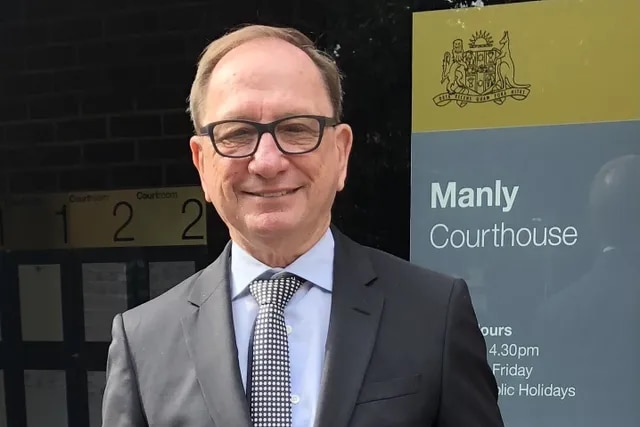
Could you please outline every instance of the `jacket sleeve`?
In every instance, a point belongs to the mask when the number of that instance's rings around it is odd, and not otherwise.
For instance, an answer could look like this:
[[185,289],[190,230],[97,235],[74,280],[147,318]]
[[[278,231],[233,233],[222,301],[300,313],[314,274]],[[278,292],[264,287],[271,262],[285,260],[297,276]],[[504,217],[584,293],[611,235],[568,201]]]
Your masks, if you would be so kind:
[[464,280],[458,279],[454,283],[450,298],[447,318],[447,322],[443,352],[442,390],[437,427],[505,427],[498,404],[498,393],[496,380],[488,365],[485,340],[480,330],[467,285]]
[[106,371],[106,383],[102,406],[102,427],[148,427],[142,408],[137,377],[131,362],[129,345],[126,335],[122,315],[118,314],[113,320],[112,329],[112,340],[109,347]]

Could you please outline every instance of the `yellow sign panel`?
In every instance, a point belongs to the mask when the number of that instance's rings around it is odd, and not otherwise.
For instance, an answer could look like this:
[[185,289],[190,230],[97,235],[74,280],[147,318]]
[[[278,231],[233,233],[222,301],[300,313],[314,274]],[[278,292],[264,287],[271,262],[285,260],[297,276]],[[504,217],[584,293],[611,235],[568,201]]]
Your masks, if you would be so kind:
[[62,249],[70,247],[69,218],[69,207],[66,194],[49,194],[43,195],[15,196],[6,201],[2,209],[1,219],[2,233],[5,248],[16,250]]
[[15,196],[0,205],[0,249],[15,250],[34,250],[121,247],[176,246],[206,245],[206,204],[200,187],[165,188],[54,194],[48,195],[27,195]]
[[71,240],[74,248],[111,247],[179,246],[206,244],[206,205],[199,187],[167,188],[75,193],[69,195],[71,226]]
[[640,30],[640,3],[636,0],[619,0],[612,2],[597,0],[555,0],[443,11],[415,13],[413,19],[413,103],[412,132],[613,121],[640,119]]

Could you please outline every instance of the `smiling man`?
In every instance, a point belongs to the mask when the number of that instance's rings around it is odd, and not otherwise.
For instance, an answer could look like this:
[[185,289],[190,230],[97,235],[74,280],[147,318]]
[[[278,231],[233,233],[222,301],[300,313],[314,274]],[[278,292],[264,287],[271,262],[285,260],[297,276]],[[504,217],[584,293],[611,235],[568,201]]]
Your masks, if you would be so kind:
[[353,137],[351,128],[340,120],[342,113],[341,76],[333,60],[316,49],[308,38],[296,30],[249,25],[212,42],[201,56],[190,96],[190,112],[196,133],[190,140],[193,162],[199,173],[206,200],[212,204],[228,228],[231,240],[215,262],[157,298],[114,318],[103,407],[103,426],[201,426],[374,427],[378,426],[497,427],[503,425],[497,402],[496,382],[486,360],[486,350],[465,282],[412,265],[401,259],[350,240],[331,223],[331,210],[336,193],[344,188]]

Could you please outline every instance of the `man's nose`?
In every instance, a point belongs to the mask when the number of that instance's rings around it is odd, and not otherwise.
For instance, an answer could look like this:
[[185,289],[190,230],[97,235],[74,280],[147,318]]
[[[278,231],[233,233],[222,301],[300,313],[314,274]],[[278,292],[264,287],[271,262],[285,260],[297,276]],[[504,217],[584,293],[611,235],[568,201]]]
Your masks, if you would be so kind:
[[258,142],[258,146],[249,164],[249,168],[250,172],[269,178],[274,176],[285,168],[287,163],[286,157],[279,149],[273,136],[269,133],[265,133]]

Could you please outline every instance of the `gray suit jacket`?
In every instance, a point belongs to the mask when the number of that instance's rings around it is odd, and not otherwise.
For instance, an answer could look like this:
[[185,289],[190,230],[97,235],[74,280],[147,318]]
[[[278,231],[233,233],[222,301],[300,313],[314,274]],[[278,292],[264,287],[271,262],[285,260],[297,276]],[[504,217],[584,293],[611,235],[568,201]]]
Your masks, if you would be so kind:
[[[357,244],[333,228],[335,239],[334,291],[321,393],[315,427],[435,426],[440,427],[503,427],[497,403],[496,382],[487,364],[485,342],[480,332],[465,282],[421,268],[383,252]],[[237,357],[227,276],[230,245],[226,246],[218,260],[155,299],[117,316],[114,320],[107,364],[107,381],[103,402],[103,427],[157,426],[168,427],[250,427],[251,423]]]

